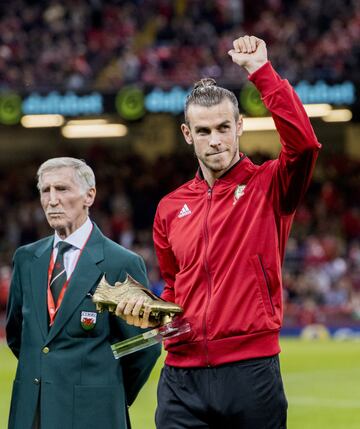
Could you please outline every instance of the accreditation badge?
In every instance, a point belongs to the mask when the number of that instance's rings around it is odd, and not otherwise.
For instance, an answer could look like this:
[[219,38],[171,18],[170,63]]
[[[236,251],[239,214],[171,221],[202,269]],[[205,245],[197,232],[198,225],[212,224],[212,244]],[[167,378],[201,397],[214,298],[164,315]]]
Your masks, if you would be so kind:
[[82,328],[85,330],[91,330],[95,327],[97,318],[97,314],[96,312],[92,312],[82,311],[81,314],[81,320],[80,320]]

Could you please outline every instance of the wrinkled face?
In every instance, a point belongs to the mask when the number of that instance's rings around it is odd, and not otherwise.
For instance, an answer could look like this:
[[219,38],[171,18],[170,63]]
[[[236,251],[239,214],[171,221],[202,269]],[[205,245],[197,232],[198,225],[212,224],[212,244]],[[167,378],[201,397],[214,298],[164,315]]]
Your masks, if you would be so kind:
[[188,116],[189,126],[182,124],[182,131],[187,143],[194,145],[195,153],[198,159],[205,178],[209,176],[214,179],[220,176],[239,160],[239,147],[238,138],[242,133],[242,118],[236,121],[234,115],[234,108],[230,100],[224,99],[221,103],[210,107],[206,107],[194,104],[190,104],[188,108]]
[[41,204],[46,216],[48,222],[51,227],[57,231],[61,238],[65,238],[81,226],[86,220],[88,213],[88,209],[93,203],[96,193],[95,188],[91,188],[87,191],[84,191],[75,175],[74,170],[70,167],[62,167],[49,171],[45,171],[42,175],[40,183],[40,194]]

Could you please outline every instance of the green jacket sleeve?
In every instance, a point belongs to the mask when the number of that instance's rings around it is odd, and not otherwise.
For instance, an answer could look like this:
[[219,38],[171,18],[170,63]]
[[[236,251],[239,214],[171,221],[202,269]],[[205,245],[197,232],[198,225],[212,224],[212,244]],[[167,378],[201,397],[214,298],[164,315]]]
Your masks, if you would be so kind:
[[21,285],[19,275],[20,266],[18,252],[16,252],[13,261],[13,271],[7,306],[6,325],[6,336],[8,345],[16,357],[19,358],[21,344],[22,326],[23,315],[22,317],[22,298]]

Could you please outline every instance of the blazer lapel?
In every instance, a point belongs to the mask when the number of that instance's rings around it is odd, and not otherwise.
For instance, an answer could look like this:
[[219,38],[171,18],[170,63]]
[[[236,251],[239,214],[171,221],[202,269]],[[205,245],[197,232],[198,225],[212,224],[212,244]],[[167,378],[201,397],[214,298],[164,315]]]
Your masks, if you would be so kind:
[[53,237],[50,237],[44,241],[34,253],[34,259],[31,265],[30,273],[31,281],[31,287],[35,310],[41,331],[45,339],[48,334],[48,321],[47,298],[48,268],[52,250]]
[[51,341],[59,332],[73,313],[83,300],[86,295],[99,280],[103,272],[98,268],[97,263],[104,259],[103,252],[103,240],[102,235],[95,225],[93,231],[87,244],[83,250],[78,262],[72,275],[62,302],[54,321],[53,325],[49,332],[47,342]]

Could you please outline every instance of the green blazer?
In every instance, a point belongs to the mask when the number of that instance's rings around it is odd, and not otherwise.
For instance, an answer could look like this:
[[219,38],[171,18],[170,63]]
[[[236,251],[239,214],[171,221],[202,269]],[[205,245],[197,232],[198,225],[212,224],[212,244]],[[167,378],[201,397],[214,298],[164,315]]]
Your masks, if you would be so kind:
[[113,357],[110,344],[144,332],[139,328],[133,327],[107,312],[96,314],[96,323],[93,329],[85,330],[80,323],[82,312],[97,312],[91,296],[104,272],[109,282],[124,281],[127,272],[143,285],[147,285],[145,266],[142,258],[108,239],[95,226],[73,273],[63,300],[52,327],[49,330],[47,302],[47,274],[53,243],[53,236],[19,248],[14,255],[14,268],[8,304],[6,329],[8,345],[18,359],[18,364],[13,388],[9,420],[9,429],[31,429],[36,410],[40,412],[41,429],[121,429],[129,428],[127,407],[133,402],[149,375],[160,353],[160,346],[156,345],[117,360]]

